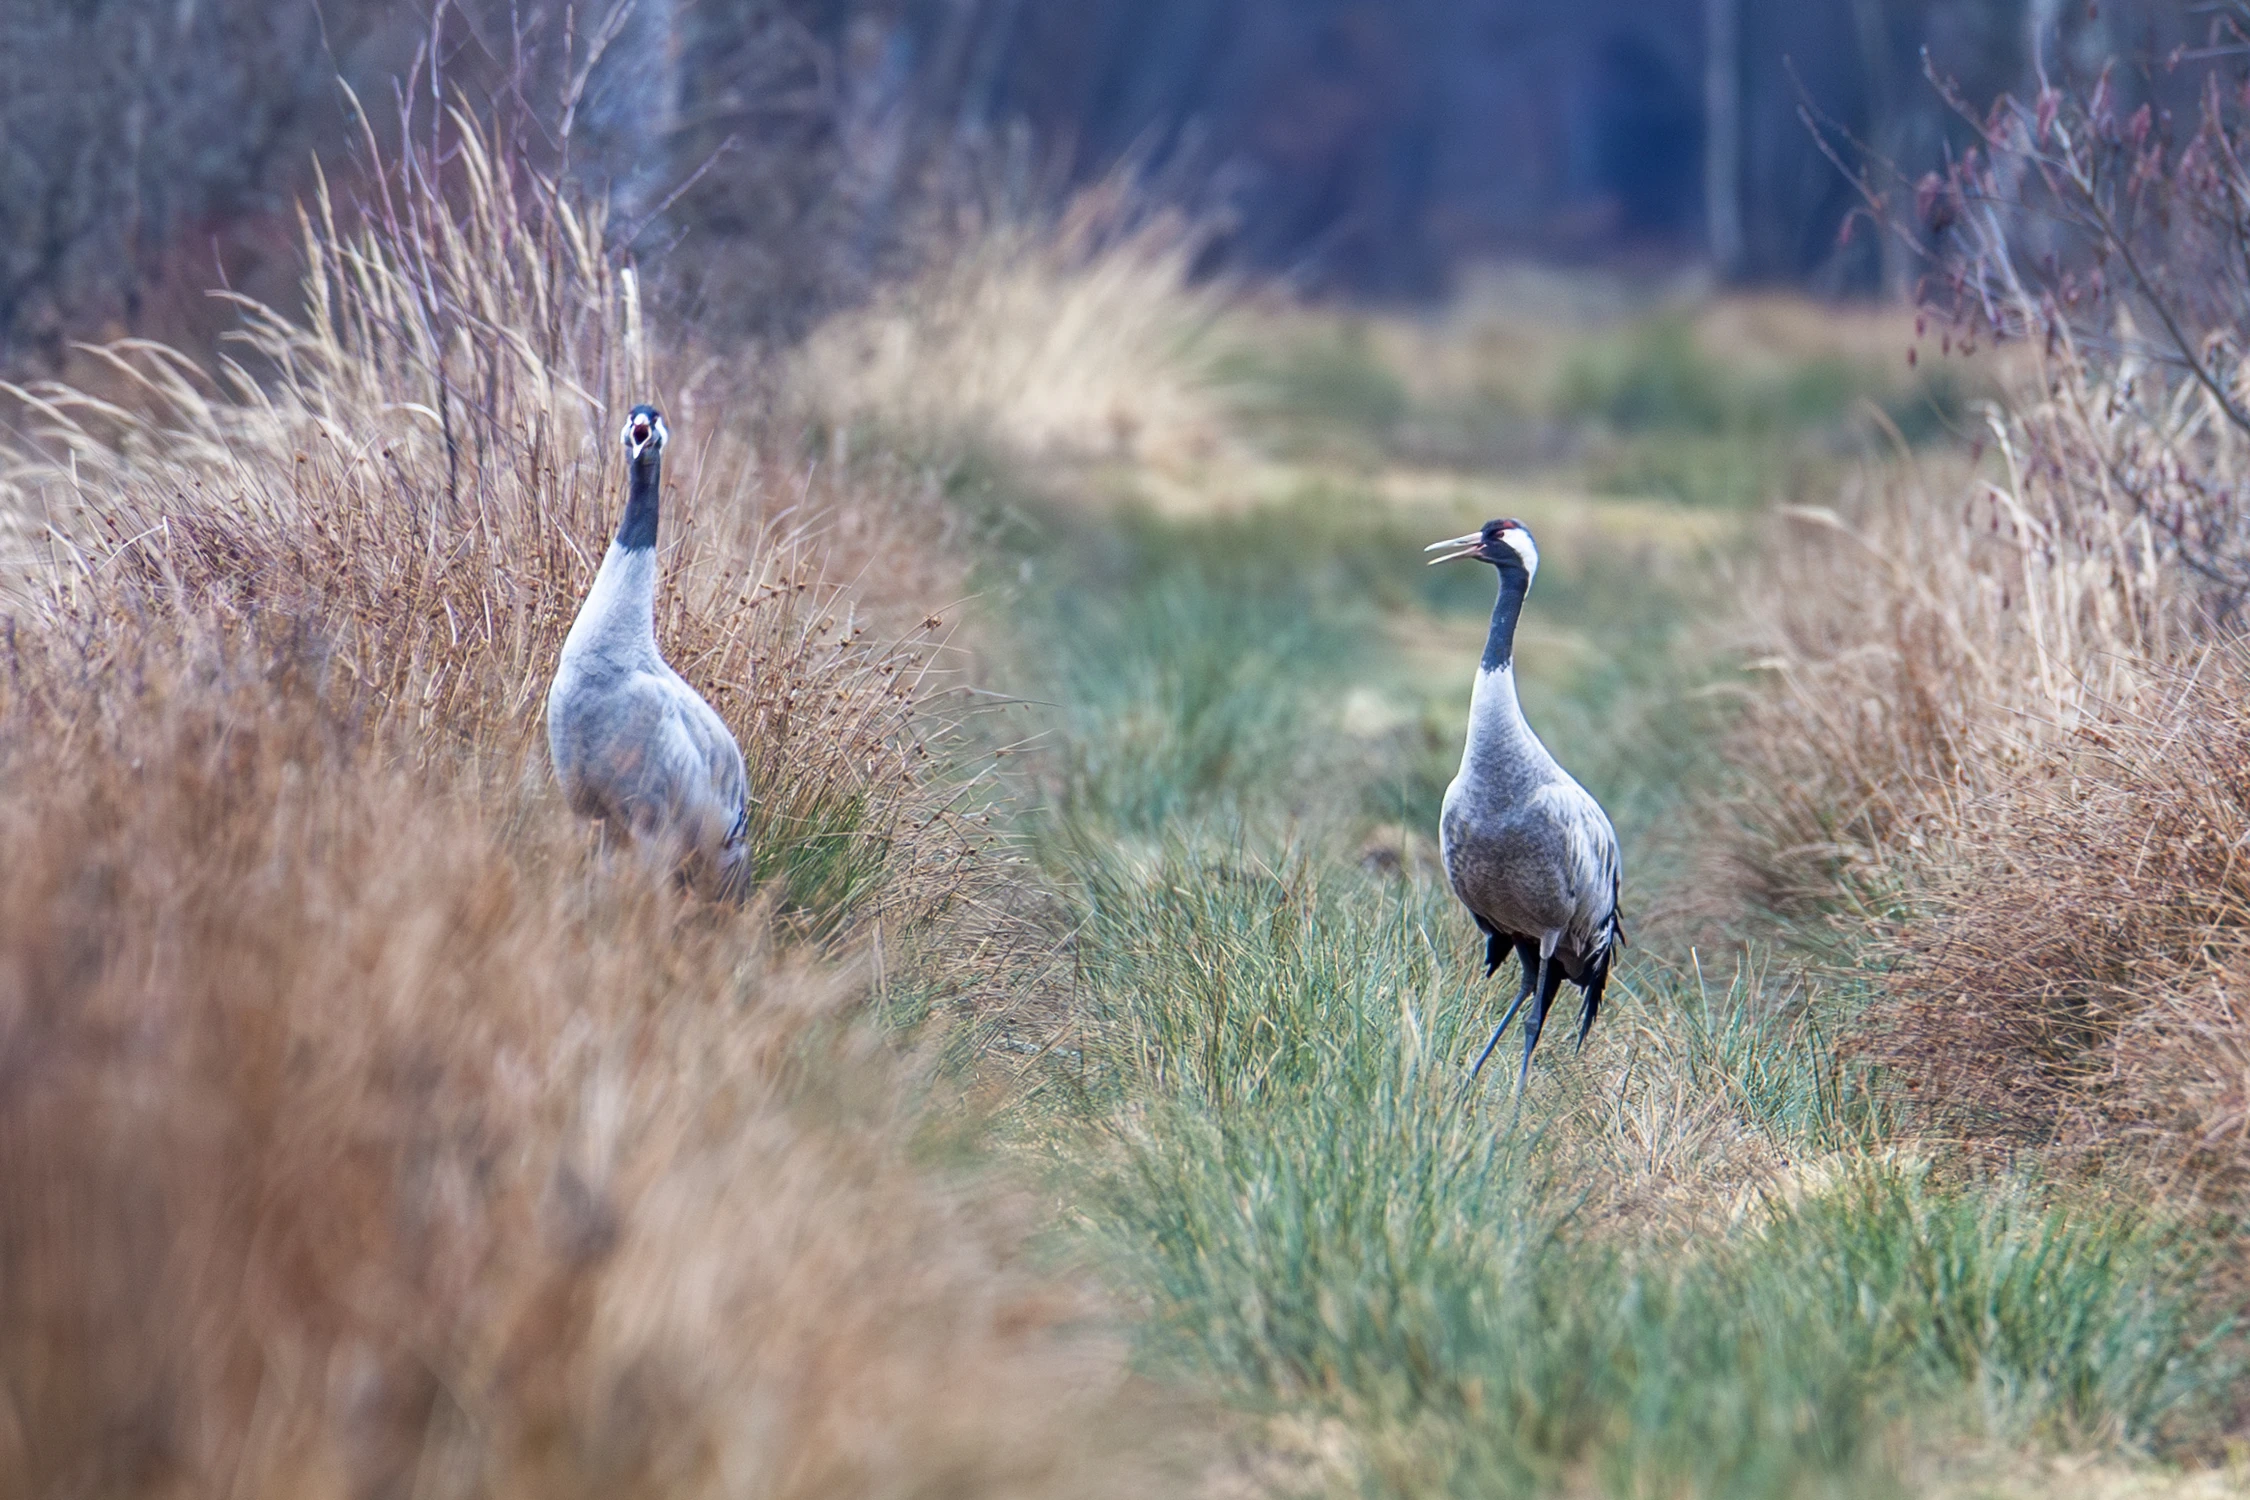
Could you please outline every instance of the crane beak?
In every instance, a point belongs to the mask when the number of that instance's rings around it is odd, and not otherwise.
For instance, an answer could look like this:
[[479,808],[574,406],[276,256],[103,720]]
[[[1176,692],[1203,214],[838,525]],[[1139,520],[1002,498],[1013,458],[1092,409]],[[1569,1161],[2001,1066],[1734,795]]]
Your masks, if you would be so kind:
[[1483,538],[1480,532],[1431,544],[1425,548],[1425,552],[1435,552],[1448,548],[1459,549],[1431,559],[1428,565],[1433,566],[1443,562],[1472,557],[1481,549]]

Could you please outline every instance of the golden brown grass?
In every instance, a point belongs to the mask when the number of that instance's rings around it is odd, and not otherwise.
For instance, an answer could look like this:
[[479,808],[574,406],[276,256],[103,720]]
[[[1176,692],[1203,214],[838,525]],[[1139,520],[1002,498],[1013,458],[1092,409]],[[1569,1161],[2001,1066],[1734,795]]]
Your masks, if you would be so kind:
[[[924,1160],[926,1078],[869,1032],[859,934],[975,923],[991,855],[973,806],[930,748],[938,603],[955,584],[939,521],[908,476],[808,477],[679,360],[652,357],[631,286],[603,258],[599,218],[506,165],[464,124],[445,191],[409,160],[365,217],[318,206],[307,223],[311,311],[301,322],[247,309],[245,364],[210,374],[145,344],[110,348],[106,391],[14,392],[35,439],[0,454],[0,481],[19,530],[0,698],[0,1364],[0,1486],[13,1494],[1031,1494],[1101,1487],[1091,1464],[1116,1428],[1119,1363],[1078,1291],[1025,1266],[1023,1215],[977,1171]],[[734,727],[750,758],[761,897],[747,908],[705,905],[596,848],[550,788],[538,711],[555,653],[615,517],[614,413],[646,392],[668,408],[676,443],[659,636]]]
[[2076,447],[2101,437],[2077,424],[2077,406],[2100,402],[2099,392],[2078,390],[2073,408],[2047,404],[2020,418],[1990,411],[1991,454],[1982,467],[1939,458],[1866,471],[1838,506],[1785,508],[1758,571],[1744,581],[1751,614],[1746,656],[1757,679],[1732,747],[1754,793],[1737,800],[1729,852],[1754,901],[1772,909],[1797,910],[1887,885],[1901,862],[1949,836],[1964,802],[2011,782],[2040,747],[2077,725],[2089,701],[2134,702],[2144,666],[2167,659],[2193,636],[2199,606],[2149,518],[2080,481],[2109,459]]
[[757,943],[755,925],[587,863],[568,828],[490,807],[476,778],[408,768],[368,742],[350,675],[281,628],[96,659],[24,646],[8,709],[0,819],[11,854],[0,880],[0,1016],[11,1083],[0,1100],[0,1383],[9,1403],[0,1438],[11,1493],[367,1494],[1029,1493],[1065,1485],[1085,1420],[1115,1391],[1114,1359],[1068,1321],[1087,1310],[1021,1265],[1021,1225],[999,1199],[914,1164],[911,1081],[852,1018],[858,986]]
[[2138,710],[2102,705],[2047,748],[2006,791],[1965,805],[1954,853],[1924,870],[1917,891],[1919,913],[1889,943],[1898,959],[1871,1046],[1925,1103],[1922,1114],[1956,1131],[2134,1160],[2184,1187],[2233,1193],[2250,1184],[2250,1025],[2242,988],[2250,972],[2250,876],[2241,853],[2250,840],[2250,656],[2231,644],[2150,685]]
[[2083,357],[2063,343],[2013,410],[1992,410],[1982,464],[1894,465],[1835,509],[1792,511],[1754,588],[1753,685],[1730,747],[1744,790],[1728,807],[1728,859],[1752,905],[1801,919],[1823,915],[1886,974],[1857,1046],[1899,1083],[1924,1129],[1978,1146],[2058,1148],[2082,1166],[2150,1171],[2174,1187],[2236,1193],[2250,1164],[2245,1058],[2243,845],[2250,840],[2250,726],[2240,709],[2250,670],[2195,549],[2209,500],[2241,472],[2246,448],[2192,392],[2158,402],[2144,372]]
[[787,384],[812,419],[839,429],[872,428],[888,440],[949,455],[982,443],[1020,460],[1135,458],[1163,467],[1185,463],[1208,451],[1222,436],[1222,414],[1211,382],[1187,354],[1222,306],[1222,291],[1190,284],[1200,235],[1173,214],[1135,219],[1131,188],[1121,180],[1080,194],[1055,225],[1002,225],[966,239],[924,274],[821,326],[790,361]]

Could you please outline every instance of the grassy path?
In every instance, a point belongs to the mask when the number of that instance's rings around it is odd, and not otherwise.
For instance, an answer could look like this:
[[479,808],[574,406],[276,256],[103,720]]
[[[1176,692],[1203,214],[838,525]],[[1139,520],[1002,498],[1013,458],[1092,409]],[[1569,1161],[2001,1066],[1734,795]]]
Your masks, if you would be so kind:
[[[1545,1046],[1517,1117],[1504,1068],[1464,1082],[1506,981],[1477,977],[1474,935],[1433,865],[1437,803],[1456,762],[1492,581],[1482,568],[1423,569],[1420,545],[1507,513],[1533,525],[1546,559],[1521,634],[1528,716],[1613,813],[1627,845],[1629,908],[1658,905],[1685,877],[1669,834],[1711,751],[1703,620],[1723,607],[1723,554],[1746,534],[1740,514],[1422,468],[1269,461],[1157,483],[1146,506],[1029,511],[985,584],[1005,628],[1009,685],[1042,704],[1042,804],[1025,829],[1075,919],[1074,1033],[1015,1129],[1040,1149],[1088,1246],[1138,1308],[1147,1367],[1254,1417],[1261,1474],[1294,1489],[1403,1495],[2031,1493],[2049,1451],[2147,1454],[2200,1427],[2232,1367],[2194,1311],[2195,1250],[2133,1210],[2017,1181],[1954,1181],[1889,1140],[1880,1101],[1835,1053],[1848,998],[1788,981],[1757,955],[1631,950],[1615,1006],[1584,1053]],[[2078,1468],[2091,1495],[2145,1472],[2107,1459]]]

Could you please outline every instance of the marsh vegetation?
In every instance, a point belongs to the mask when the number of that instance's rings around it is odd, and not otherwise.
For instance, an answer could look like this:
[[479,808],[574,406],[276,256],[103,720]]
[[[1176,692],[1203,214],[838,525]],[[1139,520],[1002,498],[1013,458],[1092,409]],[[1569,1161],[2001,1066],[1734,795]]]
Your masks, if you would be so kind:
[[[315,207],[304,313],[247,309],[240,363],[208,369],[146,344],[88,354],[89,384],[12,389],[10,609],[1,699],[0,1484],[17,1494],[1610,1494],[1624,1496],[2223,1493],[2242,1482],[2240,930],[2239,650],[2159,535],[2088,488],[2141,410],[2101,360],[1906,362],[1911,316],[1572,278],[1501,277],[1426,320],[1303,309],[1249,288],[1190,284],[1191,226],[1068,220],[983,236],[767,361],[694,345],[605,256],[601,216],[462,128],[450,161],[396,176],[442,189],[408,220]],[[1543,1053],[1518,1111],[1505,1078],[1463,1079],[1501,995],[1432,859],[1436,805],[1457,758],[1489,580],[1421,566],[1420,544],[1507,514],[1531,523],[1547,560],[1519,637],[1529,718],[1616,817],[1633,943],[1586,1051]],[[661,636],[749,753],[758,899],[717,906],[657,884],[571,821],[545,774],[537,701],[622,492],[610,413],[648,394],[674,429]],[[2240,456],[2224,433],[2193,453],[2219,476]]]

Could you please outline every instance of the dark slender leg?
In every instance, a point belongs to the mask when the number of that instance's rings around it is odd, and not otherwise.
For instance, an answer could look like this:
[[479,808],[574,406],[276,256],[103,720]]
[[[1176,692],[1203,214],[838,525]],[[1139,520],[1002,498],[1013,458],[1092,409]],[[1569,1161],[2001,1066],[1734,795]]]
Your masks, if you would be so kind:
[[1563,968],[1549,957],[1540,961],[1538,992],[1525,1028],[1525,1046],[1518,1080],[1517,1093],[1519,1099],[1527,1080],[1530,1061],[1542,1031],[1548,1011],[1563,979]]
[[[1517,952],[1522,971],[1522,986],[1472,1069],[1472,1081],[1478,1076],[1504,1033],[1535,988],[1536,978],[1536,948],[1527,944],[1517,944]],[[1497,944],[1502,940],[1498,934],[1494,934],[1490,942]]]

